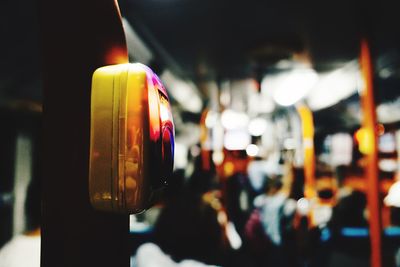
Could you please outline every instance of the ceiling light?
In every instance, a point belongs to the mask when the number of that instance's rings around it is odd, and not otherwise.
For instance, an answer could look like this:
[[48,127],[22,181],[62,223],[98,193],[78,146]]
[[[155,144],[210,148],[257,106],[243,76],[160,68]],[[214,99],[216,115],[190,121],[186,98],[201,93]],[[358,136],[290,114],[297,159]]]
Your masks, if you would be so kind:
[[181,105],[183,109],[195,113],[200,113],[203,105],[201,97],[199,96],[199,92],[196,86],[190,81],[185,81],[177,77],[171,72],[168,69],[161,74],[160,78],[163,82],[167,88],[170,95]]
[[335,104],[342,100],[347,98],[356,93],[359,85],[360,74],[358,68],[357,62],[352,61],[342,68],[333,71],[327,74],[321,75],[319,80],[311,91],[308,95],[307,99],[307,103],[312,110],[317,110],[321,109],[326,108]]
[[306,96],[309,91],[314,87],[318,80],[318,74],[312,69],[295,69],[290,71],[279,73],[281,74],[267,76],[263,79],[262,86],[262,90],[271,92],[273,98],[275,102],[282,106],[289,106],[294,104]]

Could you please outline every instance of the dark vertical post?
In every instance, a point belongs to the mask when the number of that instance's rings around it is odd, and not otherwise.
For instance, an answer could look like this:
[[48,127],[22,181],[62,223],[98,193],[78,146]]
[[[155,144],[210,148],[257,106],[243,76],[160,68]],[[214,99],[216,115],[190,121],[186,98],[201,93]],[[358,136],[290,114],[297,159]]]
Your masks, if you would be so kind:
[[94,70],[101,66],[129,61],[123,29],[117,4],[112,0],[73,0],[63,1],[39,0],[39,9],[43,65],[44,97],[44,139],[43,181],[42,250],[42,267],[68,266],[125,267],[129,266],[128,246],[129,226],[129,219],[127,215],[104,214],[93,210],[89,203],[88,184],[91,77]]
[[382,248],[381,241],[382,226],[380,208],[380,203],[378,171],[377,131],[376,130],[377,121],[373,87],[373,69],[370,51],[367,40],[362,40],[361,44],[360,61],[361,72],[363,81],[363,87],[360,94],[361,100],[361,106],[363,115],[362,124],[366,134],[366,138],[363,140],[363,152],[366,158],[365,173],[367,181],[367,192],[368,206],[370,217],[369,222],[371,249],[371,267],[382,267],[382,257],[381,252]]

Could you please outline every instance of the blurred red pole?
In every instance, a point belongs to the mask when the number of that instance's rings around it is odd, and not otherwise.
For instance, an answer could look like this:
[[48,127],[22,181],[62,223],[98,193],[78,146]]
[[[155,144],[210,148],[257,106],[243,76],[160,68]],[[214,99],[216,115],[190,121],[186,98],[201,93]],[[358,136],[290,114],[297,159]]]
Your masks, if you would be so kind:
[[365,129],[367,137],[365,141],[368,142],[366,151],[363,151],[366,158],[365,173],[367,181],[367,194],[369,214],[370,241],[371,243],[371,267],[382,267],[381,242],[381,233],[382,227],[380,209],[379,182],[378,177],[378,169],[377,162],[378,158],[377,151],[377,136],[376,127],[377,123],[375,102],[374,102],[373,79],[373,66],[372,66],[370,50],[366,40],[361,40],[360,63],[361,71],[363,82],[363,87],[360,93],[362,113],[363,114],[362,123],[364,129]]
[[210,141],[209,139],[208,128],[206,127],[206,123],[205,123],[207,115],[209,111],[209,109],[205,109],[202,113],[200,121],[200,132],[201,130],[200,136],[201,150],[202,170],[208,171],[211,169],[210,154],[212,149],[211,147],[207,148],[206,147],[206,143]]

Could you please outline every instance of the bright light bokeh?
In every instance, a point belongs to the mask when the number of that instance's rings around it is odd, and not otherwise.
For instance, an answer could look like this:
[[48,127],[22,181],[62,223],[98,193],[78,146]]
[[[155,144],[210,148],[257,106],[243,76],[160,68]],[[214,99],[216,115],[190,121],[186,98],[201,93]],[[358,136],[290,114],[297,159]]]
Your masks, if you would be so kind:
[[251,139],[250,135],[248,134],[247,130],[229,130],[225,132],[224,141],[224,147],[228,150],[245,150],[250,143]]
[[265,119],[260,118],[256,118],[251,120],[248,126],[249,133],[253,136],[260,136],[266,131],[267,127],[267,123]]
[[162,73],[160,77],[164,84],[165,84],[169,94],[186,110],[196,113],[201,111],[203,104],[197,88],[193,83],[189,81],[185,81],[176,77],[173,73],[167,70]]
[[387,206],[400,207],[400,181],[396,181],[390,188],[388,194],[384,199],[384,202]]
[[188,163],[187,155],[188,153],[188,148],[183,144],[175,142],[174,162],[174,169],[182,169],[186,167]]
[[306,68],[308,69],[294,69],[290,71],[283,72],[279,74],[275,75],[269,75],[264,78],[261,84],[263,92],[265,90],[272,92],[272,97],[276,103],[282,106],[289,106],[294,104],[306,96],[310,90],[314,87],[318,80],[318,75],[315,70]]
[[224,159],[224,153],[221,151],[214,151],[212,154],[212,159],[215,165],[217,165],[217,166],[223,163]]
[[258,146],[254,144],[251,144],[247,146],[246,151],[246,152],[248,156],[253,157],[257,156],[259,152],[259,148]]
[[300,215],[304,216],[308,215],[310,209],[310,205],[309,201],[305,198],[302,198],[297,201],[297,211]]
[[221,117],[221,122],[224,128],[229,130],[245,128],[247,127],[249,120],[249,118],[247,114],[242,112],[238,112],[230,109],[226,109],[228,110],[223,111]]
[[352,61],[342,68],[333,71],[326,74],[320,75],[320,78],[314,87],[308,95],[307,100],[308,104],[312,110],[317,110],[321,109],[326,108],[333,105],[357,92],[358,82],[360,74],[358,68],[357,62]]

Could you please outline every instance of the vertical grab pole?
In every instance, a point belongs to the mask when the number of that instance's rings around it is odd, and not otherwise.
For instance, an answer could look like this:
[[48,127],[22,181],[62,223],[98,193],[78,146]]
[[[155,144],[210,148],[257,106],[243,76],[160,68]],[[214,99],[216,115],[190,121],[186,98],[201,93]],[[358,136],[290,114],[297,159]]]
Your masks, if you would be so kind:
[[315,197],[315,162],[314,139],[314,127],[313,116],[311,110],[307,106],[303,104],[298,104],[296,108],[301,120],[302,126],[303,143],[304,157],[304,167],[305,181],[304,196],[308,199]]
[[91,80],[93,72],[101,66],[129,62],[125,38],[120,15],[116,0],[77,0],[63,1],[39,0],[39,9],[42,53],[43,57],[42,65],[44,94],[43,133],[44,151],[42,189],[42,234],[41,267],[82,267],[86,266],[107,267],[129,267],[129,215],[111,214],[95,211],[89,203],[88,180],[90,129]]
[[362,125],[365,131],[366,135],[364,142],[367,142],[365,151],[364,152],[366,159],[365,173],[367,181],[367,192],[368,206],[370,217],[369,224],[370,232],[371,254],[371,267],[382,267],[381,242],[381,230],[380,201],[379,191],[378,170],[377,163],[378,159],[377,150],[377,135],[376,128],[377,122],[373,86],[373,69],[370,50],[368,43],[365,39],[361,41],[360,62],[361,72],[363,83],[360,93],[361,106],[363,115],[362,120]]

